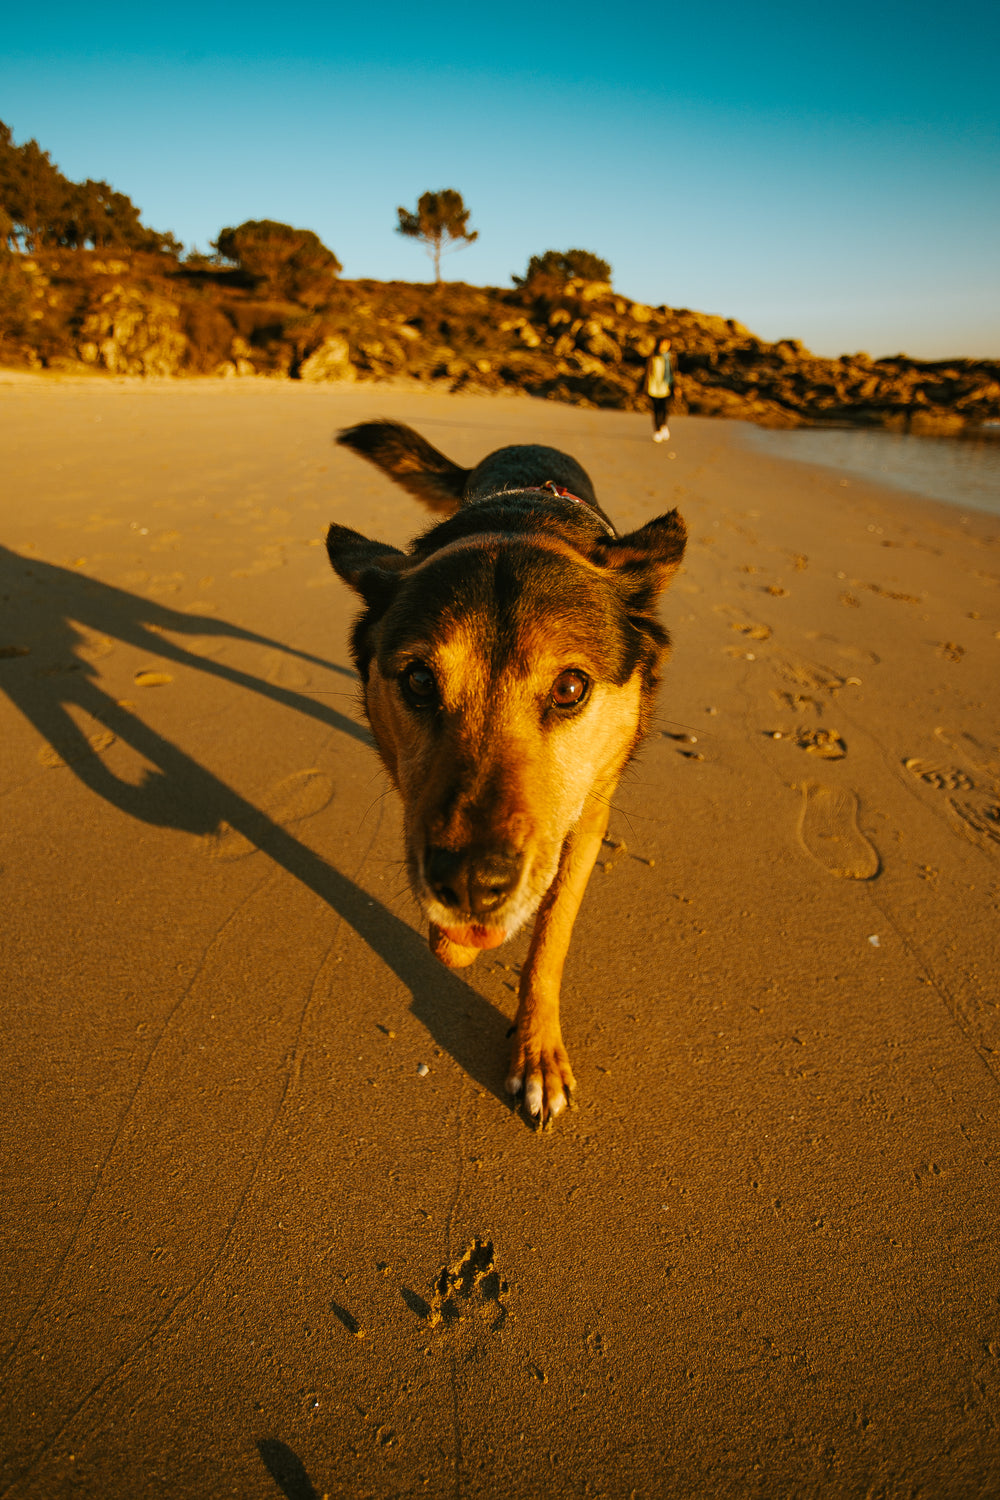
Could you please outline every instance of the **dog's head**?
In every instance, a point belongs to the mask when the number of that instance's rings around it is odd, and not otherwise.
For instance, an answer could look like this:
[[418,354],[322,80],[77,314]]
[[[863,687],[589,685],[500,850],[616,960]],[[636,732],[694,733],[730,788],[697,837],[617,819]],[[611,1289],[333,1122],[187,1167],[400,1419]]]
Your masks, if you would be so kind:
[[365,601],[353,633],[353,655],[364,684],[365,707],[383,760],[402,796],[410,881],[430,920],[467,945],[491,946],[513,932],[534,912],[554,877],[563,846],[589,798],[608,796],[645,729],[655,682],[670,640],[655,614],[657,599],[679,566],[685,546],[685,528],[676,510],[623,537],[493,529],[483,507],[473,530],[467,511],[436,527],[404,553],[334,524],[326,541],[333,568]]

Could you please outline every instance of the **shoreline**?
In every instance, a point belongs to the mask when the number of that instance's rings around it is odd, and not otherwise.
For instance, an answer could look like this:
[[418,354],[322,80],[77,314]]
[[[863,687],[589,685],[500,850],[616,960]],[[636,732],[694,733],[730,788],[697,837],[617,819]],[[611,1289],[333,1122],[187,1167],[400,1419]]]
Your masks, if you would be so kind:
[[869,482],[894,491],[987,515],[1000,516],[1000,432],[966,432],[947,435],[907,434],[849,427],[799,428],[786,436],[768,433],[744,424],[745,442],[757,451],[770,452],[787,462],[837,472],[851,480]]

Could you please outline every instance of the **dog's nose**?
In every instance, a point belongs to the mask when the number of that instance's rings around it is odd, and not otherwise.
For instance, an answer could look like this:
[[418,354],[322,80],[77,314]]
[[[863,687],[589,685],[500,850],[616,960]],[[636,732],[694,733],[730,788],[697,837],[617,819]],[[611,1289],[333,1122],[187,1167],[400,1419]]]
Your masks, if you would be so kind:
[[516,888],[521,875],[522,854],[509,848],[492,849],[475,846],[456,851],[430,845],[425,855],[425,873],[428,884],[435,896],[443,905],[481,917],[497,909]]

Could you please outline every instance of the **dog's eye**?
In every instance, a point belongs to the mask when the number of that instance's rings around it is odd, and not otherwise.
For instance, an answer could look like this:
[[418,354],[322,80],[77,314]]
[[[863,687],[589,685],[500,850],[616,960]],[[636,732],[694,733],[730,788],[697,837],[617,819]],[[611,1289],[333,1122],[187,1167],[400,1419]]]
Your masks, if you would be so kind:
[[582,704],[588,695],[590,687],[590,679],[580,671],[573,669],[568,669],[559,674],[552,687],[551,696],[552,705],[560,709],[572,709]]
[[434,707],[438,701],[437,686],[434,675],[427,666],[419,662],[414,662],[405,668],[399,679],[404,698],[414,708]]

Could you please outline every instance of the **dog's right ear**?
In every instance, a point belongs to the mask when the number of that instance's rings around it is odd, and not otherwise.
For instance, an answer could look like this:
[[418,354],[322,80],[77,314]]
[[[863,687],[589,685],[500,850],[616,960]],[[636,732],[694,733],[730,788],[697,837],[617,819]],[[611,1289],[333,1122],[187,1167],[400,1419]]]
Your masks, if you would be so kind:
[[340,578],[356,591],[370,608],[382,608],[387,605],[398,583],[400,573],[409,560],[405,554],[387,544],[371,540],[350,528],[334,523],[329,526],[326,538],[326,545],[331,565]]

